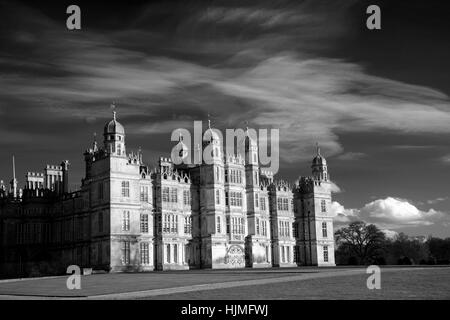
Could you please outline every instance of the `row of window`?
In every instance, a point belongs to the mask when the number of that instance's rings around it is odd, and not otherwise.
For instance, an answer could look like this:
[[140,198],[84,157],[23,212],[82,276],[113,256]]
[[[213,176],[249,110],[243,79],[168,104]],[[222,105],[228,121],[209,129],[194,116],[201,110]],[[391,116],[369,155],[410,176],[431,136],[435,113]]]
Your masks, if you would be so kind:
[[16,224],[16,244],[44,243],[49,243],[51,238],[50,227],[50,223],[26,223],[22,224]]
[[[178,216],[173,214],[164,214],[163,227],[163,232],[170,233],[178,233]],[[259,235],[267,236],[267,221],[256,218],[256,234]],[[290,223],[287,221],[279,221],[279,235],[283,237],[290,237]],[[141,233],[149,233],[149,227],[148,214],[141,214],[140,219],[140,229]],[[232,217],[233,233],[240,234],[243,228],[234,226],[244,226],[244,218],[238,218]],[[127,211],[123,211],[122,220],[122,231],[130,231],[130,212],[126,210]],[[192,216],[185,216],[184,233],[189,234],[191,233],[192,223]],[[327,222],[322,222],[322,238],[328,238]],[[100,211],[98,218],[99,232],[102,232],[103,228],[103,213]],[[217,216],[216,228],[217,233],[221,233],[221,218]],[[81,224],[80,228],[76,228],[81,234],[76,234],[76,238],[81,237],[82,223],[82,219],[78,219],[79,225]],[[294,223],[294,236],[298,237],[298,225]],[[227,233],[229,233],[228,226],[229,217],[227,217]],[[17,234],[19,234],[18,230]]]
[[[176,188],[164,187],[162,191],[162,202],[178,202],[178,192]],[[289,211],[289,198],[277,198],[277,209],[281,211]],[[230,181],[236,183],[242,183],[242,173],[238,170],[230,170]],[[129,181],[122,181],[122,197],[130,197],[130,186]],[[140,191],[140,202],[148,202],[148,186],[141,186]],[[258,194],[255,194],[255,206],[258,207],[261,203],[261,210],[266,211],[266,202],[265,198],[258,199]],[[183,190],[183,205],[191,205],[191,198],[189,190]],[[99,189],[98,191],[99,199],[103,199],[104,188],[102,183],[98,184]],[[321,200],[321,212],[327,212],[326,200]],[[216,204],[220,204],[220,197],[219,190],[216,190]],[[242,206],[242,201],[240,205],[231,199],[231,206]],[[228,182],[228,170],[225,170],[225,181]],[[291,199],[291,208],[295,210],[293,199]],[[228,205],[228,195],[226,192],[226,205]],[[257,181],[258,177],[255,172],[255,178]],[[242,198],[242,194],[238,197]]]
[[[143,202],[148,202],[149,200],[149,187],[147,186],[140,186],[140,201]],[[121,186],[121,193],[122,197],[130,197],[130,182],[128,181],[122,181]],[[103,185],[101,182],[99,185],[99,197],[101,200],[103,197]],[[101,198],[100,198],[100,194],[102,195]]]
[[[324,238],[328,238],[327,222],[322,222],[322,237]],[[294,227],[293,229],[294,233],[294,237],[300,237],[298,226],[298,224],[296,223],[294,223]]]
[[[178,263],[178,244],[167,244],[165,250],[166,263]],[[148,242],[140,242],[140,258],[141,264],[146,265],[150,264],[150,247]],[[124,241],[121,248],[122,252],[122,256],[121,260],[123,265],[127,265],[130,264],[130,241]],[[291,263],[291,246],[280,246],[280,257],[281,263]],[[328,246],[323,246],[323,262],[329,262],[329,255]],[[269,246],[265,246],[265,261],[270,262],[269,256],[270,252]],[[299,257],[298,246],[294,252],[294,261],[297,262],[299,261]],[[98,252],[99,261],[101,261],[102,253],[102,248],[101,243],[99,243]]]

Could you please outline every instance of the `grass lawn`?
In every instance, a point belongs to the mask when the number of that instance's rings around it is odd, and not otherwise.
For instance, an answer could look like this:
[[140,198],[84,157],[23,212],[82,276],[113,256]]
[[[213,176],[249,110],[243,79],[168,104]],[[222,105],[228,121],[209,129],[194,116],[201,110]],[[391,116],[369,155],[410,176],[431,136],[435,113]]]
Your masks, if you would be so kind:
[[248,287],[213,290],[158,296],[151,299],[218,299],[222,300],[231,299],[266,299],[270,300],[285,299],[383,299],[391,300],[400,299],[450,299],[450,268],[442,269],[413,270],[381,273],[381,289],[369,290],[366,285],[368,275],[364,274],[311,279],[299,281],[286,282],[275,285],[260,285]]
[[82,277],[80,290],[68,290],[66,286],[67,276],[44,279],[31,279],[9,282],[0,280],[0,299],[29,298],[38,297],[43,298],[52,297],[67,298],[71,297],[113,299],[276,299],[450,299],[450,267],[427,267],[423,268],[393,267],[381,268],[381,290],[367,290],[366,281],[369,275],[365,273],[365,268],[310,268],[222,270],[200,270],[164,272],[109,274],[100,274]]

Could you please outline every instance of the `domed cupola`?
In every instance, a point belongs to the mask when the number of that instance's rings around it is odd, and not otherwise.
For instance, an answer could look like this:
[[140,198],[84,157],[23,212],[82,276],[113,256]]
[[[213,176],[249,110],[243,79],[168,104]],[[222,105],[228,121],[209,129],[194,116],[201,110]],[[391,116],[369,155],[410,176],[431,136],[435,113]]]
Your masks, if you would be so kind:
[[117,112],[113,111],[113,119],[106,123],[104,129],[104,135],[111,134],[118,134],[125,135],[125,131],[123,126],[117,121],[116,117],[116,113]]
[[189,153],[189,149],[185,143],[183,141],[183,137],[180,131],[179,136],[179,140],[178,142],[173,149],[171,157],[172,157],[172,162],[175,164],[180,164],[188,157]]
[[219,135],[215,131],[211,129],[210,122],[210,120],[208,120],[208,128],[205,132],[203,136],[203,142],[207,144],[213,143],[218,144],[216,143],[220,143],[220,139]]
[[204,132],[203,137],[203,141],[204,153],[203,160],[207,163],[218,161],[222,161],[222,156],[221,139],[218,133],[214,131],[211,127],[210,119],[208,121],[208,129]]
[[125,143],[125,131],[123,126],[117,120],[116,113],[117,112],[113,111],[113,119],[106,123],[104,127],[104,143],[105,149],[109,154],[119,156],[126,156]]
[[313,177],[317,180],[321,180],[328,181],[329,177],[327,170],[327,162],[325,158],[321,155],[319,146],[317,143],[317,151],[316,155],[313,159],[311,169],[312,167],[312,171]]

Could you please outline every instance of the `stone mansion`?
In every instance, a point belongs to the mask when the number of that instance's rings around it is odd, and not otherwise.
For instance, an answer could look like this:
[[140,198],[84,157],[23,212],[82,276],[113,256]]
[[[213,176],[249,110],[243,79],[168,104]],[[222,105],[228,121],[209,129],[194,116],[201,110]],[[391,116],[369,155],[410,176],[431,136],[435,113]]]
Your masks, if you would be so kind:
[[[125,128],[118,122],[115,113],[113,119],[105,124],[103,146],[98,146],[96,141],[84,154],[86,171],[79,190],[72,192],[68,191],[69,161],[64,161],[59,165],[47,165],[42,173],[30,172],[26,174],[23,188],[19,188],[15,173],[9,187],[0,181],[0,276],[64,274],[69,264],[111,272],[206,268],[243,268],[308,266],[334,266],[333,220],[330,214],[331,196],[327,163],[319,149],[312,161],[312,177],[299,177],[294,184],[275,180],[272,174],[259,166],[257,142],[245,135],[245,156],[224,155],[222,149],[213,153],[213,162],[190,165],[176,165],[168,158],[160,158],[156,168],[150,169],[143,161],[142,152],[127,154]],[[203,148],[211,144],[221,145],[219,136],[209,127],[203,134]],[[186,148],[180,137],[179,148]]]

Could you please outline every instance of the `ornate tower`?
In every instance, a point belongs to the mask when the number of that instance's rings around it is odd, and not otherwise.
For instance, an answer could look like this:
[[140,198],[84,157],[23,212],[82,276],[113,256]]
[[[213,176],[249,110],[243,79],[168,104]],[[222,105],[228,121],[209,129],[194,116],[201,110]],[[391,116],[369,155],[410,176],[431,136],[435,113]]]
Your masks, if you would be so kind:
[[261,192],[260,183],[258,153],[258,146],[255,132],[251,131],[247,128],[245,132],[245,162],[246,186],[247,208],[248,236],[246,239],[246,266],[251,267],[266,266],[270,265],[270,236],[266,231],[266,226],[270,225],[269,212],[266,208],[266,196]]
[[125,132],[124,128],[116,119],[116,113],[117,112],[113,111],[113,119],[106,124],[104,128],[104,145],[105,151],[111,155],[126,157],[125,142]]
[[317,153],[313,160],[311,168],[312,168],[312,174],[315,180],[319,180],[328,181],[329,177],[327,169],[327,164],[326,159],[321,155],[319,146],[317,143]]
[[312,178],[303,178],[299,181],[299,185],[295,196],[297,204],[296,220],[294,228],[296,231],[297,244],[296,248],[297,264],[302,265],[335,266],[334,251],[334,243],[333,218],[330,213],[331,201],[331,191],[326,159],[320,153],[319,147],[317,147],[317,153],[312,162]]
[[222,144],[219,134],[212,129],[208,119],[208,127],[203,136],[204,163],[200,166],[200,202],[201,246],[202,266],[206,267],[217,268],[224,267],[223,264],[226,249],[225,210],[224,183],[224,168]]

